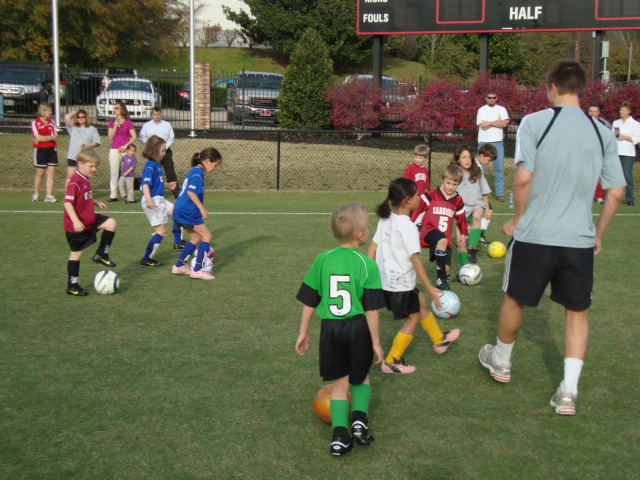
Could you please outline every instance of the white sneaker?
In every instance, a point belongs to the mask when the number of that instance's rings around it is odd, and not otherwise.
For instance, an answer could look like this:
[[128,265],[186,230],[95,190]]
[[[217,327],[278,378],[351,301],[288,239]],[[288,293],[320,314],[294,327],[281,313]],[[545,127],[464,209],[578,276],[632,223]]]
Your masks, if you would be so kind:
[[49,195],[49,194],[45,196],[44,201],[44,202],[53,203],[57,202],[57,200],[53,195]]
[[576,415],[576,405],[577,395],[573,395],[572,393],[566,392],[561,391],[559,386],[558,388],[550,400],[550,406],[555,408],[555,412],[560,415]]
[[38,193],[34,193],[33,195],[32,193],[31,200],[32,202],[36,202],[39,201],[39,195]]

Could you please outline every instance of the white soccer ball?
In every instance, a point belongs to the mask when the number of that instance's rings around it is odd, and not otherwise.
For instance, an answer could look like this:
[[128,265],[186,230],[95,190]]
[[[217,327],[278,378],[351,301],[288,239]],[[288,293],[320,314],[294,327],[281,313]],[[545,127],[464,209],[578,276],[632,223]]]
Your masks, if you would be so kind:
[[100,294],[108,295],[113,294],[118,292],[119,284],[119,279],[118,275],[114,272],[109,270],[105,270],[96,274],[94,281],[94,286],[96,291]]
[[480,282],[483,276],[482,269],[476,264],[470,263],[461,267],[459,272],[459,276],[461,283],[469,286],[476,285]]
[[[205,255],[203,258],[203,262],[202,269],[203,270],[209,273],[212,273],[212,268],[213,266],[211,258],[209,256]],[[197,259],[194,255],[194,257],[191,261],[191,266],[192,270],[195,268]]]
[[437,309],[432,301],[431,308],[434,314],[439,318],[448,319],[456,317],[459,313],[461,308],[461,304],[458,296],[453,291],[443,291],[439,294],[439,298],[442,308]]

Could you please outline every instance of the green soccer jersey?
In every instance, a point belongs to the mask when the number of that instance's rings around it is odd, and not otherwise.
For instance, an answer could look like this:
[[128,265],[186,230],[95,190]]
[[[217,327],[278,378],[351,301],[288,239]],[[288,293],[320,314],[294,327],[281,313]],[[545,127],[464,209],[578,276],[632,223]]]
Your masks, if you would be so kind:
[[305,278],[296,298],[304,304],[317,310],[318,316],[323,319],[343,319],[350,318],[368,311],[380,309],[385,306],[379,271],[376,263],[354,248],[338,247],[318,255]]

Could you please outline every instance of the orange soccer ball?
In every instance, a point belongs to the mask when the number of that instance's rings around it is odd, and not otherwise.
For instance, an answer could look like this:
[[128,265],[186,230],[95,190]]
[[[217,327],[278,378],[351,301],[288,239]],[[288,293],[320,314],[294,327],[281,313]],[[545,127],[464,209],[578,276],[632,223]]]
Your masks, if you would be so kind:
[[[333,384],[329,384],[322,387],[314,396],[314,410],[317,417],[324,423],[331,425],[331,417],[330,404],[331,394],[333,390]],[[347,397],[350,404],[351,404],[351,396],[349,391]]]

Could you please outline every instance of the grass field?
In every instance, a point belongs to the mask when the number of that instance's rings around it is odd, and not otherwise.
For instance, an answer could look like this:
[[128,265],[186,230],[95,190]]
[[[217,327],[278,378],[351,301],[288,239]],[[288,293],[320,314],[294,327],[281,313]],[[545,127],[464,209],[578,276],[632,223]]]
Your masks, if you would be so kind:
[[[81,284],[92,292],[84,299],[65,295],[67,246],[62,229],[61,204],[28,203],[28,191],[0,190],[0,239],[2,287],[0,333],[0,479],[229,479],[233,478],[280,479],[487,479],[636,479],[640,454],[638,325],[636,296],[640,288],[636,250],[640,215],[622,215],[614,219],[597,260],[590,347],[581,382],[577,417],[566,418],[555,415],[547,403],[562,375],[563,310],[545,298],[538,308],[525,311],[525,323],[514,350],[512,384],[497,384],[478,366],[477,353],[482,345],[495,340],[503,261],[478,255],[485,279],[476,288],[453,284],[464,305],[459,317],[442,325],[462,328],[462,338],[442,357],[434,356],[425,333],[419,331],[405,358],[419,369],[407,377],[385,376],[372,367],[371,427],[376,440],[370,448],[358,447],[344,459],[328,454],[330,428],[314,417],[312,397],[321,386],[317,362],[318,320],[312,324],[312,350],[302,359],[294,351],[301,307],[294,296],[315,255],[334,246],[327,212],[356,199],[370,209],[383,198],[380,193],[206,192],[205,204],[212,213],[207,223],[214,235],[216,281],[207,282],[172,276],[168,266],[152,270],[138,265],[151,230],[138,205],[108,204],[119,225],[111,253],[121,279],[121,293],[102,297],[89,288],[99,267],[90,261],[91,248],[81,259]],[[381,310],[381,338],[386,352],[400,324]],[[506,241],[499,231],[509,212],[501,203],[487,237]],[[176,257],[166,239],[157,258],[170,266]],[[104,201],[108,192],[98,191],[96,196]]]

